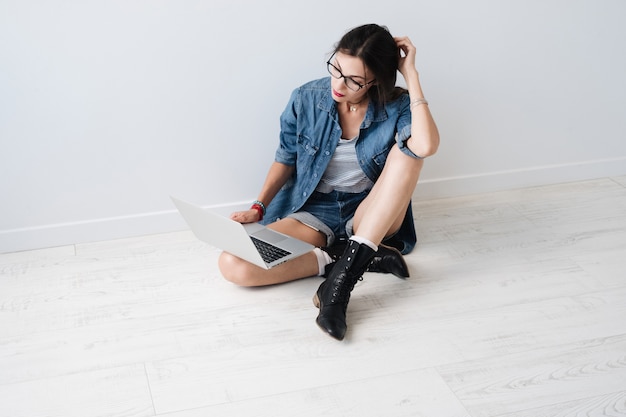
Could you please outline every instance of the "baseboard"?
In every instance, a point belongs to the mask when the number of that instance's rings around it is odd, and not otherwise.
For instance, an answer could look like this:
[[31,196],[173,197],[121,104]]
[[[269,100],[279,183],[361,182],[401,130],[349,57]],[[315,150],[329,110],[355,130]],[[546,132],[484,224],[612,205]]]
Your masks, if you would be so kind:
[[[176,209],[133,215],[64,223],[0,231],[0,253],[5,253],[101,241],[161,233],[172,232],[189,229]],[[244,208],[244,203],[238,203],[224,204],[204,207],[225,214]]]
[[424,180],[420,181],[413,196],[414,200],[420,200],[452,197],[522,188],[545,185],[579,181],[608,177],[626,175],[626,157],[622,157],[571,164],[566,164],[534,167],[525,169],[501,171],[482,174]]
[[[0,231],[0,253],[5,253],[99,241],[183,230],[188,228],[176,210],[163,211],[127,216],[15,229]],[[413,196],[415,200],[442,198],[528,187],[577,181],[606,177],[626,175],[626,158],[611,159],[572,164],[545,166],[526,169],[494,172],[477,175],[460,176],[420,181]],[[207,207],[225,213],[240,209],[246,204],[238,202],[236,203]]]

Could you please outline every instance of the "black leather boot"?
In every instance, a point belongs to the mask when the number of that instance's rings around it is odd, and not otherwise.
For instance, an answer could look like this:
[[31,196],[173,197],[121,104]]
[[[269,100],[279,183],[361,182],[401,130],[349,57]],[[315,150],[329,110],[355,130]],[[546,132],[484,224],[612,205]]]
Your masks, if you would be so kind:
[[[395,248],[381,244],[378,249],[367,268],[366,272],[383,273],[390,273],[401,279],[409,277],[408,267],[401,253]],[[334,266],[334,264],[339,258],[341,254],[345,249],[346,243],[341,242],[330,247],[322,247],[321,249],[327,253],[333,260],[333,263],[327,265],[326,270],[323,276],[328,277],[330,272]]]
[[320,310],[316,321],[319,327],[335,339],[343,340],[347,329],[346,318],[346,312],[351,293],[356,283],[362,276],[375,253],[373,249],[351,240],[350,239],[343,254],[334,265],[327,278],[319,287],[314,297],[313,302]]
[[390,273],[401,279],[409,277],[408,267],[401,253],[395,248],[381,244],[379,247],[367,269],[368,272],[373,272]]

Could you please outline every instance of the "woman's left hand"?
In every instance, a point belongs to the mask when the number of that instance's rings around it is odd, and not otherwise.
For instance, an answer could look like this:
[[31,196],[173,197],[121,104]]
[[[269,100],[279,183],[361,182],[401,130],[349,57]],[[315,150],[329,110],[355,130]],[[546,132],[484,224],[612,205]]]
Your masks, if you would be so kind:
[[410,76],[412,72],[417,74],[417,70],[415,64],[416,52],[416,48],[408,37],[394,37],[399,50],[398,69],[405,79]]

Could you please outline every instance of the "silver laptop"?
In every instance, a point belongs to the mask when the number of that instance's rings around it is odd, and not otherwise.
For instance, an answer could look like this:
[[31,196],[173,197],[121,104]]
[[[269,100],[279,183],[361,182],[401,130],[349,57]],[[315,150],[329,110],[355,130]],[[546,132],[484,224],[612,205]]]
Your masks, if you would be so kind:
[[178,210],[198,239],[250,262],[263,268],[268,269],[313,250],[314,246],[308,243],[272,230],[258,223],[242,224],[222,215],[202,208],[174,197],[171,198]]

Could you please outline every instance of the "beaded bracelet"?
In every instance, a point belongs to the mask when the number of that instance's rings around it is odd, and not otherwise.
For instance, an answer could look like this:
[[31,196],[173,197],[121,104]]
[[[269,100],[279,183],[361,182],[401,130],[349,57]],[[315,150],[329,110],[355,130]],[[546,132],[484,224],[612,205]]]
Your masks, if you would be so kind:
[[263,211],[261,206],[257,204],[253,204],[251,207],[251,209],[255,210],[258,212],[259,216],[259,221],[262,220],[263,220]]
[[266,207],[263,202],[259,201],[260,200],[256,200],[251,204],[255,205],[259,205],[261,207],[263,214],[264,216],[266,212]]
[[262,220],[265,215],[266,211],[266,207],[265,206],[261,201],[257,200],[255,200],[250,208],[256,210],[259,214],[259,220]]

